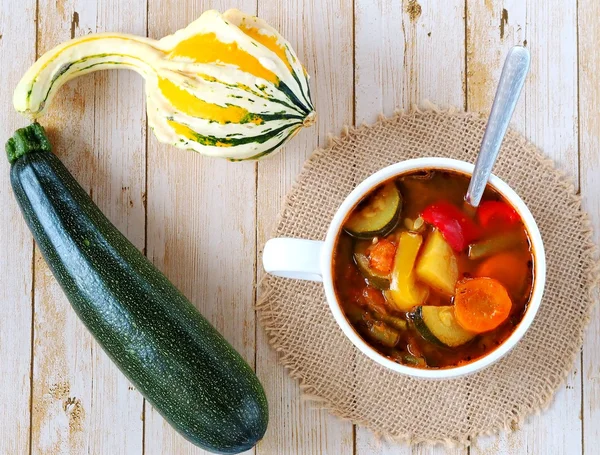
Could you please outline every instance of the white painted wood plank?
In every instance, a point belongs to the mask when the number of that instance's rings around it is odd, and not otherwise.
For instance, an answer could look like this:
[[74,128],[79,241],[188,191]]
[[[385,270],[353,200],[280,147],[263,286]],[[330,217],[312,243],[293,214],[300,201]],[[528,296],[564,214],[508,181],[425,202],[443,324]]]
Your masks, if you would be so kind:
[[[83,453],[137,454],[142,452],[142,399],[104,353],[78,319],[43,260],[37,251],[35,265],[35,303],[32,438],[33,454]],[[93,194],[93,198],[108,217],[140,249],[144,247],[145,129],[143,84],[138,75],[120,71],[77,79],[62,89],[55,99],[48,118],[41,121],[49,128],[55,151],[81,184]],[[80,1],[65,2],[39,1],[39,55],[63,40],[95,31],[120,31],[145,35],[146,3],[133,1],[119,2],[110,0],[99,3]]]
[[[464,106],[465,55],[464,0],[454,0],[445,3],[442,9],[437,1],[401,2],[389,0],[357,0],[355,4],[355,19],[356,123],[373,122],[381,112],[389,116],[397,109],[407,110],[427,99],[440,106]],[[357,426],[356,431],[356,455],[429,454],[466,454],[467,449],[420,445],[412,447],[405,444],[396,444],[381,440],[365,427]]]
[[[575,1],[550,0],[543,2],[527,0],[527,22],[525,38],[532,53],[531,73],[526,83],[525,99],[526,105],[526,133],[529,139],[557,162],[558,166],[574,179],[577,185],[579,169],[578,147],[577,86],[577,10]],[[581,14],[589,14],[585,10]]]
[[[306,159],[318,145],[326,144],[327,133],[338,134],[343,126],[353,123],[352,93],[353,89],[352,66],[352,2],[348,0],[333,3],[316,0],[300,0],[292,2],[275,2],[268,0],[259,0],[259,14],[281,32],[292,44],[311,76],[311,91],[318,115],[318,123],[311,128],[301,132],[277,155],[260,162],[258,166],[258,202],[257,213],[259,249],[270,236],[283,199]],[[277,361],[277,355],[269,346],[263,329],[259,327],[257,334],[257,373],[266,390],[270,405],[270,425],[265,438],[258,446],[257,453],[266,455],[275,454],[295,455],[314,454],[346,455],[353,453],[353,430],[351,424],[340,420],[321,410],[312,409],[310,404],[302,400],[298,385]],[[262,273],[261,252],[258,251],[259,277]]]
[[[149,139],[148,162],[148,212],[147,235],[148,256],[242,355],[250,365],[254,367],[255,347],[254,286],[255,276],[255,163],[231,163],[221,159],[212,159],[161,144],[151,135]],[[256,1],[179,1],[176,7],[160,0],[149,0],[149,36],[159,38],[187,25],[207,9],[217,9],[222,12],[234,6],[251,13],[256,12]],[[189,443],[172,429],[156,411],[146,404],[145,454],[199,454],[205,452]]]
[[[579,0],[578,30],[579,44],[579,104],[580,148],[580,187],[584,200],[584,205],[590,216],[594,227],[594,238],[596,245],[600,243],[600,112],[600,64],[597,47],[600,42],[600,4],[592,0]],[[600,444],[600,311],[596,304],[585,339],[583,353],[583,448],[586,454],[596,453]]]
[[[30,384],[32,305],[32,265],[33,241],[10,189],[9,164],[4,156],[0,161],[0,239],[0,298],[3,316],[0,320],[0,358],[2,362],[2,387],[0,391],[0,453],[5,454],[29,453],[30,415]],[[4,106],[0,111],[0,143],[4,144],[17,128],[24,126],[27,122],[12,109],[12,91],[25,70],[35,59],[36,26],[35,21],[35,0],[25,0],[19,3],[9,0],[0,0],[0,56],[2,80],[0,91],[0,105]]]
[[[496,87],[499,80],[504,60],[509,50],[516,45],[521,45],[525,44],[526,14],[526,5],[522,0],[488,1],[484,3],[477,1],[468,1],[467,6],[466,46],[467,52],[467,110],[489,114],[492,105]],[[512,119],[511,126],[521,133],[525,133],[525,101],[526,95],[522,94]]]
[[[577,126],[576,19],[575,1],[567,3],[558,1],[533,2],[491,0],[484,3],[469,0],[467,21],[468,51],[467,68],[468,106],[470,110],[488,112],[492,100],[495,85],[500,73],[504,57],[512,45],[526,43],[532,54],[531,71],[513,121],[513,126],[555,160],[559,166],[577,180],[578,176]],[[516,433],[476,438],[470,454],[501,454],[518,453],[555,454],[559,453],[572,454],[581,453],[581,370],[579,360],[562,388],[558,392],[551,406],[540,415],[531,417]]]
[[400,2],[389,0],[356,0],[355,5],[355,22],[356,123],[373,122],[381,112],[388,116],[398,109],[406,110],[426,99],[441,106],[464,107],[465,52],[464,47],[464,2],[457,0],[447,1],[442,9],[435,1],[407,1]]
[[[411,51],[415,52],[415,42],[407,43],[407,34],[414,36],[421,28],[416,24],[424,18],[422,14],[415,20],[410,20],[404,9],[404,3],[391,0],[356,0],[355,5],[355,94],[356,124],[374,122],[379,114],[391,115],[396,110],[411,104],[407,102],[407,90],[410,73],[405,71],[405,59]],[[412,71],[416,69],[413,60]]]

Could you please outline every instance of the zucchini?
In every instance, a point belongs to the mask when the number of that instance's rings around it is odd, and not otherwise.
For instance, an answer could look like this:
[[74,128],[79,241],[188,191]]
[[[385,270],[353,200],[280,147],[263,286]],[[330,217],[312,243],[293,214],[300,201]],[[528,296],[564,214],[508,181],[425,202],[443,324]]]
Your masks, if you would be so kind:
[[344,225],[344,230],[350,235],[356,238],[368,239],[377,236],[384,236],[388,234],[397,226],[402,209],[402,197],[400,191],[394,182],[390,181],[378,188],[365,199],[358,204],[354,209]]
[[456,347],[464,344],[474,338],[476,334],[465,330],[458,323],[454,317],[454,306],[420,306],[415,313],[413,320],[414,320],[415,327],[424,339],[434,344],[451,347]]
[[357,241],[355,245],[353,254],[355,262],[362,275],[366,278],[370,285],[378,289],[383,290],[389,289],[390,285],[390,275],[383,274],[375,270],[370,267],[369,259],[366,254],[367,248],[371,245],[370,241],[365,240],[363,241]]
[[77,314],[109,356],[133,384],[176,430],[193,443],[207,450],[220,453],[238,453],[253,447],[266,431],[268,416],[267,401],[262,387],[253,371],[243,359],[180,292],[112,225],[55,155],[51,154],[49,142],[42,127],[35,123],[18,131],[7,143],[6,148],[11,167],[10,174],[12,187],[24,217],[42,254]]

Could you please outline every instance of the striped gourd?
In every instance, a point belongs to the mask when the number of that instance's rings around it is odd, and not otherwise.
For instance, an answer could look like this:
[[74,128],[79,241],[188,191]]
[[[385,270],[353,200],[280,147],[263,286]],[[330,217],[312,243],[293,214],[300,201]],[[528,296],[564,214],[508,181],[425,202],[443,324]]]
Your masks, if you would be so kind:
[[26,73],[16,88],[13,101],[16,109],[34,119],[42,115],[61,86],[72,78],[96,70],[112,68],[131,68],[145,77],[149,124],[160,141],[207,155],[237,160],[257,159],[270,154],[305,126],[313,124],[315,116],[308,85],[308,75],[288,42],[263,20],[232,9],[222,14],[213,10],[207,11],[185,28],[159,40],[117,33],[92,34],[63,43],[43,55]]

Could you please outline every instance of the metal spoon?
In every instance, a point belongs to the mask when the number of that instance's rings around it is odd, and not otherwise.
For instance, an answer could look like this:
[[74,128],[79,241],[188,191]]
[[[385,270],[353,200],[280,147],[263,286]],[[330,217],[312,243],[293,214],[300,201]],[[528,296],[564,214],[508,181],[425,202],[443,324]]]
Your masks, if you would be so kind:
[[505,61],[486,128],[465,199],[467,203],[474,207],[479,205],[508,126],[521,92],[530,64],[530,53],[525,47],[515,46],[509,52]]

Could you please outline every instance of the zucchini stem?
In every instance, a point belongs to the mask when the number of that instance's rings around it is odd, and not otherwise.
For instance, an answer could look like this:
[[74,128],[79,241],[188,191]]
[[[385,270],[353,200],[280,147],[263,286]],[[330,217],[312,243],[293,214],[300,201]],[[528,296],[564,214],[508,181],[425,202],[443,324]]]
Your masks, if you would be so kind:
[[9,163],[12,164],[19,158],[24,155],[29,153],[46,151],[47,152],[51,152],[51,145],[44,129],[39,123],[35,122],[23,128],[16,130],[13,136],[9,138],[5,146],[6,151]]

